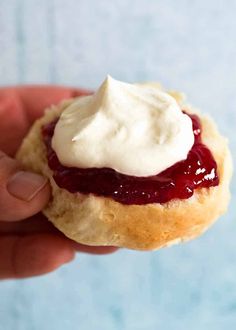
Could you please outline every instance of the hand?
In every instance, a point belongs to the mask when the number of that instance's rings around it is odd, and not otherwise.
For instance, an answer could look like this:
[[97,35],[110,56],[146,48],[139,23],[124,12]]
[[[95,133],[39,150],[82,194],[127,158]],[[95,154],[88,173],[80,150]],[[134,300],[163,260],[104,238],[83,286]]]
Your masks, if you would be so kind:
[[0,278],[20,278],[39,275],[49,272],[70,261],[74,258],[76,250],[91,253],[100,254],[113,252],[117,249],[113,247],[91,247],[76,243],[68,239],[53,227],[40,212],[47,203],[50,197],[50,188],[47,180],[40,175],[24,171],[19,163],[13,157],[34,120],[42,115],[45,108],[52,104],[56,104],[63,99],[88,94],[86,91],[66,88],[62,87],[44,86],[37,86],[33,87],[18,87],[4,88],[0,89]]

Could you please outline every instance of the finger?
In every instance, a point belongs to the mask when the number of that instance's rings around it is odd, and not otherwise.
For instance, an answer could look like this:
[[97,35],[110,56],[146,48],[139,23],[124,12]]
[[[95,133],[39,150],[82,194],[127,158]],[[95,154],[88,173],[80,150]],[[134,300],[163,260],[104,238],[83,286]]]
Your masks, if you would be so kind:
[[19,146],[23,138],[27,132],[30,126],[30,124],[23,107],[22,103],[19,98],[15,90],[13,89],[7,90],[9,89],[0,89],[0,150],[4,151],[9,155],[13,155]]
[[19,87],[19,95],[25,110],[31,123],[36,119],[41,116],[46,108],[52,105],[56,105],[61,101],[67,99],[79,96],[91,94],[91,91],[80,89],[63,87],[59,86],[27,86],[23,87]]
[[74,250],[68,242],[63,238],[59,236],[48,234],[33,234],[35,235],[24,236],[12,235],[4,237],[0,237],[0,279],[9,278],[20,278],[41,275],[52,271],[73,259],[75,254]]
[[59,231],[54,227],[52,223],[48,221],[46,217],[41,213],[40,213],[21,221],[0,221],[0,235],[13,234],[23,235],[37,233],[54,233],[58,234]]
[[32,217],[21,221],[8,222],[4,221],[0,221],[0,236],[12,234],[23,235],[29,235],[37,233],[53,233],[57,235],[60,235],[65,238],[72,247],[78,252],[93,254],[109,254],[114,252],[118,250],[118,247],[108,246],[91,246],[80,244],[68,239],[54,227],[52,223],[48,221],[46,217],[42,213],[38,213]]
[[80,89],[52,86],[22,86],[20,87],[15,87],[1,88],[0,91],[0,149],[7,153],[9,155],[14,155],[20,144],[34,120],[43,115],[45,109],[53,104],[58,104],[61,100],[73,97],[84,95],[91,93],[85,90]]
[[14,221],[27,218],[39,212],[47,203],[50,197],[50,188],[46,178],[44,178],[40,175],[33,173],[21,171],[17,162],[4,154],[5,153],[0,152],[0,220],[5,221]]
[[80,244],[81,243],[72,242],[73,246],[75,249],[77,251],[85,253],[94,254],[98,255],[109,254],[117,251],[118,249],[117,247],[109,246],[91,246]]

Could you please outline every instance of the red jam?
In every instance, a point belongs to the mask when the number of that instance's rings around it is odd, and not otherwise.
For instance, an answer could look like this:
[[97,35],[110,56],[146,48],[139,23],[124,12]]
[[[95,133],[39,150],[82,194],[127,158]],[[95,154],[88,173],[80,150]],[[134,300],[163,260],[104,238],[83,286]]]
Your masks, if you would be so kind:
[[137,177],[121,174],[110,168],[88,168],[86,169],[63,166],[59,161],[54,151],[51,146],[51,141],[56,123],[58,119],[44,126],[42,130],[43,138],[47,148],[48,164],[53,172],[53,177],[58,186],[67,190],[72,193],[79,192],[85,194],[92,193],[99,196],[109,197],[123,204],[134,204],[165,203],[173,199],[186,199],[192,196],[195,189],[204,187],[208,188],[219,184],[219,179],[217,175],[217,165],[210,151],[201,141],[201,127],[199,118],[195,115],[189,115],[192,121],[195,140],[193,147],[189,152],[186,160],[178,162],[161,173],[154,176],[144,177]]

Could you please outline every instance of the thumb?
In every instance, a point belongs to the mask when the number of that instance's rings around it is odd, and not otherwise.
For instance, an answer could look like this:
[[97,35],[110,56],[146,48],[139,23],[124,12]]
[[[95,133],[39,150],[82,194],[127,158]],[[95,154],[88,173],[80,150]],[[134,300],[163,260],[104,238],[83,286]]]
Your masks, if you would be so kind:
[[37,174],[21,170],[17,161],[9,157],[0,150],[0,221],[12,221],[21,220],[37,213],[47,204],[50,196],[50,190],[47,179]]

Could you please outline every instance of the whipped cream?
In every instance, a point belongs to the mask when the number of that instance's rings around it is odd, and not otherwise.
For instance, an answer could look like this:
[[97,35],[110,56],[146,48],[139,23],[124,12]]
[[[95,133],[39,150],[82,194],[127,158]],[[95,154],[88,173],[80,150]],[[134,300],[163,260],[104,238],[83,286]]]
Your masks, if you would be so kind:
[[62,164],[69,167],[90,168],[94,167],[99,168],[107,167],[127,175],[142,177],[156,175],[178,162],[185,159],[194,142],[194,138],[191,119],[187,115],[183,114],[179,106],[174,98],[158,88],[147,85],[138,85],[121,82],[108,76],[95,94],[78,98],[64,110],[57,122],[52,140],[52,146]]

